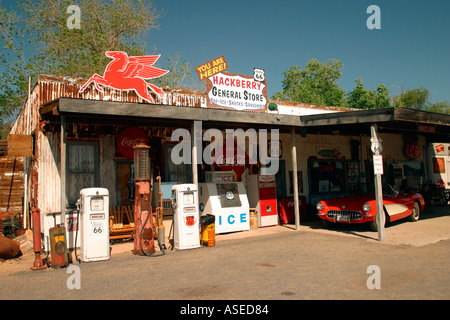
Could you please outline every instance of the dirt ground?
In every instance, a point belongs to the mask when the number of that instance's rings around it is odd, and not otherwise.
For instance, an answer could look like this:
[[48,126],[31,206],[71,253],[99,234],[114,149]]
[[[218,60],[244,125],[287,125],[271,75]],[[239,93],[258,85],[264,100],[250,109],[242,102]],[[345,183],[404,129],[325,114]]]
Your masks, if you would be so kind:
[[[410,246],[419,247],[437,243],[443,240],[450,239],[450,206],[439,206],[434,208],[431,212],[423,213],[419,221],[415,222],[410,222],[404,219],[393,223],[387,226],[385,230],[386,239],[380,244],[388,246],[395,246],[406,247]],[[253,229],[248,231],[216,235],[216,243],[223,241],[229,241],[246,239],[259,236],[269,237],[274,234],[286,232],[296,232],[319,233],[337,236],[336,241],[339,241],[339,237],[350,237],[370,242],[378,243],[378,233],[372,231],[366,225],[353,225],[341,224],[329,229],[325,229],[319,220],[301,222],[300,231],[295,231],[295,225],[287,225]],[[21,244],[22,255],[17,258],[0,261],[0,276],[2,276],[21,271],[40,272],[30,270],[35,259],[33,248],[31,231],[27,230],[26,234],[16,238]],[[130,253],[133,248],[133,241],[111,244],[111,256],[123,253]],[[165,220],[166,230],[170,229],[171,220]],[[167,239],[165,244],[169,245]],[[43,260],[46,255],[42,255]]]

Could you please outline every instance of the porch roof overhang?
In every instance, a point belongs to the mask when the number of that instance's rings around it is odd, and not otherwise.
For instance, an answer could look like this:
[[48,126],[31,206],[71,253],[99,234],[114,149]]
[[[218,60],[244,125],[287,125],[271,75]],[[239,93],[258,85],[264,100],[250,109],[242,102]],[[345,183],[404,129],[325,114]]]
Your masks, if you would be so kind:
[[376,123],[380,133],[414,134],[426,136],[428,142],[450,142],[450,115],[414,110],[403,108],[385,108],[383,109],[373,109],[314,115],[300,116],[301,124],[305,133],[318,134],[329,134],[356,135],[365,134],[370,136],[370,126]]
[[63,115],[73,119],[82,119],[86,122],[99,124],[106,123],[111,123],[120,124],[115,120],[120,119],[121,123],[126,124],[142,125],[157,124],[160,126],[190,125],[193,121],[203,121],[209,126],[219,125],[220,126],[257,127],[271,128],[296,127],[300,127],[300,118],[295,116],[271,114],[259,112],[241,112],[232,110],[218,109],[210,109],[198,107],[189,107],[165,105],[153,105],[138,103],[129,103],[105,101],[65,98],[59,98],[58,100],[42,107],[40,113],[43,118],[51,119]]
[[298,116],[258,112],[249,112],[219,109],[165,105],[152,105],[140,103],[130,103],[67,98],[60,98],[40,108],[40,114],[43,119],[58,121],[61,115],[67,116],[68,121],[102,124],[144,125],[189,127],[193,121],[203,121],[203,127],[228,127],[277,128],[281,130],[300,129],[305,134],[370,135],[370,126],[376,122],[380,133],[415,134],[426,136],[428,142],[450,142],[450,115],[400,108],[389,108],[326,113],[302,116]]

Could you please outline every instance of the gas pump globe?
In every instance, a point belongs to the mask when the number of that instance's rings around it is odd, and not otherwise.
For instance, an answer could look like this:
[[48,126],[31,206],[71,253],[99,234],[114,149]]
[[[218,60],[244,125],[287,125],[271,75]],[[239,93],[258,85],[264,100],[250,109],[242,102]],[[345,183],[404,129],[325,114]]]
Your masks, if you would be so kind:
[[134,247],[133,254],[138,255],[147,255],[155,253],[154,242],[153,221],[151,209],[151,173],[149,153],[150,146],[140,144],[134,147],[134,158],[135,180],[135,205],[134,209],[135,225]]
[[150,164],[149,151],[150,147],[145,145],[139,144],[141,145],[136,145],[134,148],[134,160],[135,176],[135,180],[150,180]]

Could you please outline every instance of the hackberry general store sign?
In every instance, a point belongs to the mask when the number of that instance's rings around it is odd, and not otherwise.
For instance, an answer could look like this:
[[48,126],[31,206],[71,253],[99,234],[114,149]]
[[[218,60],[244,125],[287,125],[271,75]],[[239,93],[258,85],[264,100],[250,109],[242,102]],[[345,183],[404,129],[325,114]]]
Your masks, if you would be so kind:
[[[254,76],[248,76],[224,72],[220,72],[208,78],[206,83],[207,95],[207,108],[222,108],[240,110],[263,112],[265,111],[267,104],[267,87],[265,77],[261,77],[260,73]],[[262,81],[258,81],[258,79],[265,79]]]

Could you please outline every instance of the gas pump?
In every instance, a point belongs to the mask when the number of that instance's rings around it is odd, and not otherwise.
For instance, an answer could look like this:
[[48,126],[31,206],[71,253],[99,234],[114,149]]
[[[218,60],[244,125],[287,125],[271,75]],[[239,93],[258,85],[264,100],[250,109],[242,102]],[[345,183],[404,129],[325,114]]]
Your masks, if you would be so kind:
[[194,184],[181,184],[172,186],[172,196],[174,203],[174,246],[176,250],[191,249],[200,247],[199,222],[199,210],[197,190],[197,186]]
[[84,262],[99,261],[110,259],[109,232],[109,194],[107,189],[103,188],[85,188],[80,191],[80,198],[77,203],[79,206],[80,218],[79,222],[80,242],[80,260]]
[[149,152],[150,147],[141,144],[134,147],[135,188],[135,205],[134,209],[135,219],[135,228],[134,247],[133,254],[138,255],[150,255],[155,253],[154,241],[153,220],[151,209],[151,180]]

